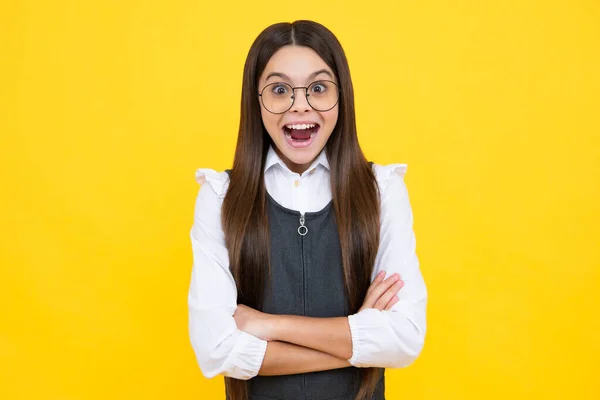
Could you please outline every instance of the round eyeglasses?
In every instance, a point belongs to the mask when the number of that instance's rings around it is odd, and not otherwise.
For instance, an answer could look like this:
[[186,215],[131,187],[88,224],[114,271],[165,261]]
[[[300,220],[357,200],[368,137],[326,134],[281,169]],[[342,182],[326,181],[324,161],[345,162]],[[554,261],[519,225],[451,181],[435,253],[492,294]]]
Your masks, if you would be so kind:
[[286,112],[291,109],[294,103],[296,89],[304,89],[306,97],[308,103],[314,110],[323,112],[330,110],[335,107],[339,100],[339,94],[340,90],[335,82],[327,80],[320,80],[312,83],[307,87],[293,87],[287,83],[281,82],[272,83],[264,87],[259,94],[262,103],[266,110],[274,114],[281,114]]

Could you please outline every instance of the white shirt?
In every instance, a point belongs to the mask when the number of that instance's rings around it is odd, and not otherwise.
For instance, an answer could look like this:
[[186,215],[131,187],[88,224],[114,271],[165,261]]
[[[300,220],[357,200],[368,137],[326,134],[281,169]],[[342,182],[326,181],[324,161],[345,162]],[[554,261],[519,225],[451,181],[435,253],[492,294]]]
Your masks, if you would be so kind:
[[[239,379],[247,380],[257,375],[266,352],[267,342],[238,329],[233,317],[237,304],[236,286],[231,272],[221,224],[221,205],[229,184],[228,173],[207,169],[196,169],[196,181],[202,184],[195,202],[194,222],[190,232],[193,254],[193,266],[188,297],[190,340],[203,375],[209,379],[219,374]],[[372,165],[381,194],[380,243],[371,280],[383,269],[387,276],[398,272],[405,284],[398,294],[399,300],[388,312],[369,308],[348,317],[352,341],[353,356],[348,360],[355,367],[399,368],[410,365],[421,351],[425,338],[427,291],[419,267],[419,263],[415,250],[416,242],[412,227],[413,217],[403,176],[406,170],[406,164]],[[302,212],[320,211],[331,200],[330,181],[330,169],[326,154],[323,150],[306,172],[301,175],[290,171],[271,146],[267,155],[264,176],[266,189],[273,199],[284,207]]]

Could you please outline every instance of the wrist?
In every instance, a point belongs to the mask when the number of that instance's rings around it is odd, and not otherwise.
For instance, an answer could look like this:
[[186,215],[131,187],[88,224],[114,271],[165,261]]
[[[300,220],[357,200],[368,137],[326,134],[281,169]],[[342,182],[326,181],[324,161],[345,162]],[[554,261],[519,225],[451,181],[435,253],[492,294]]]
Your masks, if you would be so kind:
[[270,326],[271,336],[273,340],[278,341],[284,341],[283,338],[285,330],[285,326],[287,325],[287,316],[283,315],[271,314],[270,317]]

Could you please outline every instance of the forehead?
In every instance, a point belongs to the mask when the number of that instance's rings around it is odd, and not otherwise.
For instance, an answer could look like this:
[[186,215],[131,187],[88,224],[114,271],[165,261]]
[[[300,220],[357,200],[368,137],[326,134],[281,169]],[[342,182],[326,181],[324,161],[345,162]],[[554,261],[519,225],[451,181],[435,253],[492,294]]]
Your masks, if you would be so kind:
[[295,46],[291,45],[283,47],[273,54],[260,77],[260,81],[263,81],[270,73],[275,72],[282,73],[286,75],[295,82],[303,83],[308,76],[316,71],[324,69],[330,72],[332,76],[336,76],[321,57],[311,48],[303,46]]

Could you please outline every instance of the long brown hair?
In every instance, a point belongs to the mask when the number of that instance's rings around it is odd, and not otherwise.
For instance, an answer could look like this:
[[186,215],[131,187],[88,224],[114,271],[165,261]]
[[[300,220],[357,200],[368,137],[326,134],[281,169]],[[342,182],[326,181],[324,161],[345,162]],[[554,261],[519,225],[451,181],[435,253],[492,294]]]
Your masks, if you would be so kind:
[[[270,246],[263,170],[267,152],[271,142],[262,122],[258,94],[258,80],[271,56],[283,46],[291,45],[306,46],[314,50],[337,76],[341,90],[337,123],[326,145],[326,152],[330,165],[333,203],[341,247],[345,288],[351,315],[360,309],[368,288],[379,243],[379,198],[375,177],[359,146],[356,129],[353,88],[346,56],[337,38],[324,26],[312,21],[301,20],[290,23],[280,23],[269,26],[257,37],[250,49],[244,68],[239,132],[229,187],[223,202],[222,223],[232,272],[238,290],[238,303],[262,310],[265,283],[270,282]],[[364,368],[357,400],[371,398],[380,375],[379,368]],[[248,395],[246,381],[225,377],[226,390],[230,400],[246,400]]]

